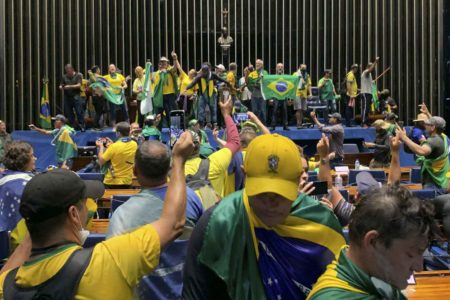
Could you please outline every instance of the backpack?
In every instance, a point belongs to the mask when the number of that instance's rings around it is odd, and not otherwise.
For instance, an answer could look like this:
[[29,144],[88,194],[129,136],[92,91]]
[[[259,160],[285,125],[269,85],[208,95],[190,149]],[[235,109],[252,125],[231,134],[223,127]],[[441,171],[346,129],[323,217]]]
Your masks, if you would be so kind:
[[202,159],[200,163],[199,167],[197,171],[194,175],[186,175],[186,185],[197,193],[201,199],[204,209],[205,210],[214,205],[221,199],[220,195],[215,191],[210,182],[208,178],[209,174],[210,161],[207,159]]
[[20,287],[16,284],[15,279],[19,267],[12,270],[6,276],[3,287],[3,296],[5,300],[51,300],[55,299],[62,300],[73,300],[79,285],[81,279],[90,261],[93,249],[93,248],[76,250],[69,258],[62,268],[52,277],[46,281],[36,286],[25,288]]

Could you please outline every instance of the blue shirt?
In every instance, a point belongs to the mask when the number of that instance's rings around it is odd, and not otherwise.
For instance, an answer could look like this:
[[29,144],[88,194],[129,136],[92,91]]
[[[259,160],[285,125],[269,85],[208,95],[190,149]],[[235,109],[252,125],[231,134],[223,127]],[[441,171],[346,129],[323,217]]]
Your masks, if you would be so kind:
[[31,179],[33,173],[16,171],[7,170],[4,171],[0,180],[0,231],[10,231],[14,229],[21,218],[19,211],[20,200],[25,186],[27,182]]
[[[168,186],[158,187],[160,188],[148,188],[144,189],[139,193],[130,197],[127,201],[115,210],[110,220],[108,230],[107,237],[118,235],[131,231],[146,224],[151,223],[159,219],[163,208],[163,203]],[[201,201],[192,189],[187,188],[187,201],[186,218],[196,223],[203,213],[203,207]]]

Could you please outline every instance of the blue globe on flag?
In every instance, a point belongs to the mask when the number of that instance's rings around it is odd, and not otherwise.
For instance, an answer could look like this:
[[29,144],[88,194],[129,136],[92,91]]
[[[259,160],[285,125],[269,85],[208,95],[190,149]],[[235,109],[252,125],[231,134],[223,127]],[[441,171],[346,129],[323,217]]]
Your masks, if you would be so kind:
[[276,83],[276,90],[281,93],[282,93],[286,92],[288,88],[288,84],[287,83],[283,81],[280,81]]

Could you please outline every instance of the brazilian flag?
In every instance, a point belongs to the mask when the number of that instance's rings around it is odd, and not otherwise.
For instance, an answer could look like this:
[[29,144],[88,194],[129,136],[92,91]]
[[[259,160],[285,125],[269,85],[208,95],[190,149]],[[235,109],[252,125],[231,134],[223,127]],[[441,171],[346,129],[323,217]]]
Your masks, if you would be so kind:
[[57,159],[59,163],[61,163],[71,158],[77,157],[78,153],[77,146],[69,134],[74,132],[74,130],[66,125],[61,128],[54,140],[56,140],[55,144]]
[[51,129],[51,118],[49,102],[48,89],[48,80],[44,79],[43,82],[41,97],[40,112],[40,124],[41,128],[47,129]]
[[299,81],[299,77],[290,75],[267,75],[262,77],[262,90],[263,96],[265,100],[274,99],[278,100],[295,99],[296,95],[296,91]]
[[373,81],[372,84],[372,105],[371,109],[373,112],[379,109],[379,102],[377,86],[375,81]]

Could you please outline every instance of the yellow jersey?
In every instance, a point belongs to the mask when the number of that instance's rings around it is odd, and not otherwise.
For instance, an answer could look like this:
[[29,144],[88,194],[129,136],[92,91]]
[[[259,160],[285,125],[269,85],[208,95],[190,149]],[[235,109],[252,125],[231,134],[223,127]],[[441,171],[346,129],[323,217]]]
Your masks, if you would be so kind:
[[[221,150],[217,151],[212,154],[207,158],[210,162],[208,178],[212,186],[217,193],[222,197],[224,196],[225,188],[225,182],[227,175],[227,171],[232,159],[232,153],[230,149],[226,148],[222,148]],[[201,158],[197,157],[187,160],[185,166],[185,175],[193,175],[197,173],[201,160]]]
[[103,155],[103,161],[110,161],[112,166],[113,172],[115,174],[112,174],[110,169],[105,176],[104,183],[108,185],[128,185],[132,183],[134,161],[135,155],[137,148],[137,143],[129,138],[120,138],[119,140],[109,146],[106,150]]
[[347,95],[351,96],[349,97],[354,97],[357,95],[358,91],[358,87],[356,79],[354,73],[351,71],[347,73],[346,78],[347,83],[350,83],[350,94],[347,90]]
[[[139,228],[131,233],[117,236],[98,244],[94,248],[90,262],[81,279],[75,296],[75,300],[116,299],[133,299],[133,291],[142,277],[150,273],[159,264],[160,248],[159,236],[153,226],[149,224]],[[16,276],[16,283],[22,287],[30,287],[38,285],[53,277],[64,265],[73,252],[81,248],[79,245],[71,243],[35,259],[25,262],[19,269]],[[0,299],[3,299],[3,286],[5,278],[9,271],[0,274]]]
[[122,90],[120,89],[125,81],[125,80],[124,76],[118,73],[117,72],[115,78],[114,78],[109,74],[102,77],[107,80],[114,89],[111,90],[116,94],[121,94]]

